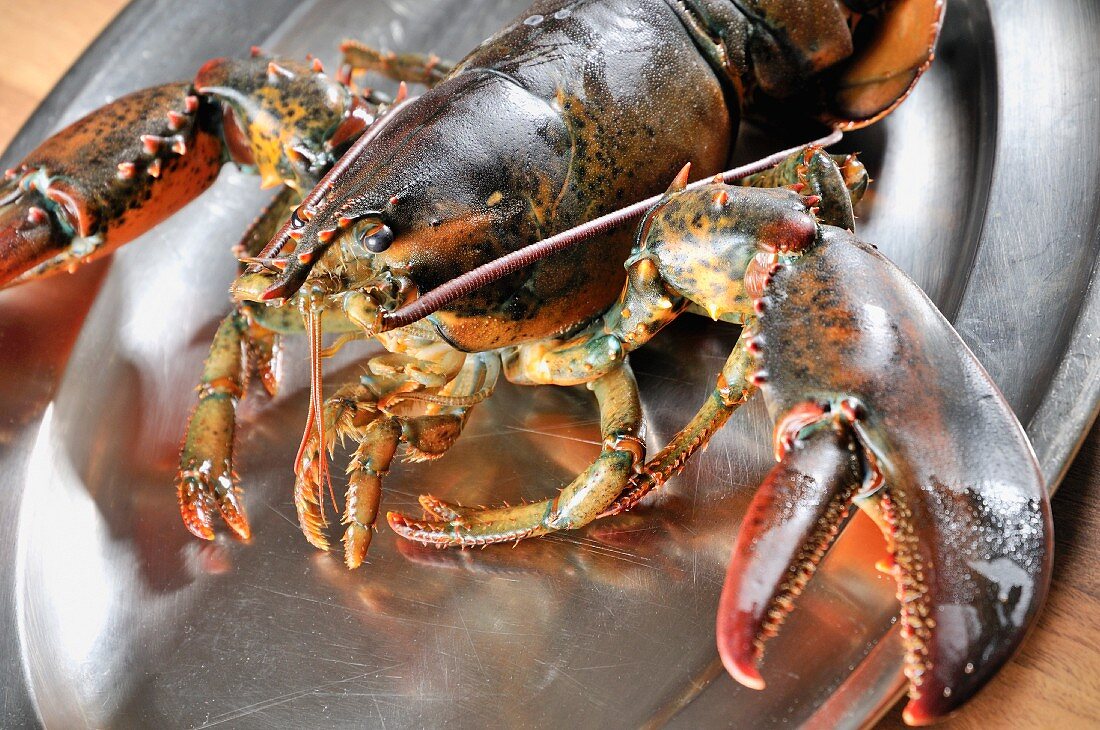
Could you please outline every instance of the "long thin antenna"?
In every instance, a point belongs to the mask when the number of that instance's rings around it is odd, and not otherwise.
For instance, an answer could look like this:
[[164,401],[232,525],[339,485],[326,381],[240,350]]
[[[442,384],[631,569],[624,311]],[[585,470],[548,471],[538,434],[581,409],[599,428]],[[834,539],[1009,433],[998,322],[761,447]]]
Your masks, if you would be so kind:
[[[662,193],[607,214],[510,253],[458,276],[430,291],[407,305],[383,314],[383,329],[387,330],[405,326],[424,318],[446,305],[482,287],[532,264],[539,260],[608,231],[626,222],[639,217],[663,198]],[[770,168],[807,146],[827,147],[838,142],[844,136],[840,130],[833,130],[830,134],[807,143],[783,150],[749,164],[723,172],[718,177],[727,184],[739,179]],[[688,185],[685,190],[692,190],[712,183],[716,178],[712,177]]]

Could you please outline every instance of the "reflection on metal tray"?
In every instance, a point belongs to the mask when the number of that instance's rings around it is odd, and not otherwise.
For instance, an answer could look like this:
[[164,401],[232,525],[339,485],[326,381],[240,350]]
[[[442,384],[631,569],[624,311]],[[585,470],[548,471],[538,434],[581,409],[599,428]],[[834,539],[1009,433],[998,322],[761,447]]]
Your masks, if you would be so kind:
[[[481,552],[439,552],[405,544],[383,528],[364,568],[354,574],[308,547],[293,522],[290,468],[306,407],[304,347],[291,344],[286,392],[270,403],[256,397],[243,410],[240,471],[254,524],[253,543],[193,541],[179,524],[172,485],[177,447],[198,369],[233,273],[230,246],[265,198],[251,178],[228,171],[212,192],[105,265],[0,296],[2,366],[0,583],[5,727],[41,720],[50,727],[356,726],[565,726],[862,724],[879,714],[899,690],[893,587],[871,569],[882,548],[876,531],[857,519],[769,650],[766,693],[745,690],[720,672],[713,643],[715,608],[730,544],[751,491],[768,467],[768,424],[759,401],[738,414],[702,457],[647,508],[578,532]],[[1044,470],[1056,482],[1096,412],[1097,396],[1096,296],[1086,294],[1096,261],[1098,203],[1085,172],[1098,169],[1096,146],[1075,144],[1100,126],[1096,109],[1068,102],[1096,95],[1096,77],[1074,69],[1100,31],[1081,2],[1031,0],[990,8],[980,0],[952,0],[937,63],[909,101],[884,123],[847,139],[847,147],[862,150],[877,184],[862,211],[861,232],[908,271],[956,323],[1029,428]],[[1,162],[10,164],[46,133],[124,90],[191,76],[208,57],[244,52],[253,42],[283,54],[314,52],[332,64],[338,39],[355,35],[372,44],[458,56],[524,8],[523,0],[194,2],[181,5],[138,0],[106,31],[45,103]],[[595,406],[582,389],[506,387],[477,413],[459,444],[441,462],[397,468],[387,483],[386,506],[411,508],[422,491],[475,503],[546,495],[582,468],[598,449]],[[694,411],[737,334],[733,329],[688,317],[634,357],[653,442],[664,442]],[[1062,85],[1044,89],[1028,70],[1040,48]]]

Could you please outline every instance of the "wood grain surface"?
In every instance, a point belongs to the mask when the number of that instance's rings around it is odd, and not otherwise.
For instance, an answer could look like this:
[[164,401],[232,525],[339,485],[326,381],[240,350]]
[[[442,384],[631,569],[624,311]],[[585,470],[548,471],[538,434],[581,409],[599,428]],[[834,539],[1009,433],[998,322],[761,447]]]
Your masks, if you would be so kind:
[[[1093,429],[1054,500],[1057,548],[1052,594],[1035,630],[1016,659],[960,715],[943,726],[951,728],[1075,728],[1100,727],[1100,561],[1100,428]],[[112,17],[126,4],[124,0],[50,0],[40,3],[0,0],[0,13],[6,28],[18,28],[18,33],[5,32],[0,49],[0,150],[5,147],[40,101]],[[883,728],[903,727],[898,708],[878,725]]]

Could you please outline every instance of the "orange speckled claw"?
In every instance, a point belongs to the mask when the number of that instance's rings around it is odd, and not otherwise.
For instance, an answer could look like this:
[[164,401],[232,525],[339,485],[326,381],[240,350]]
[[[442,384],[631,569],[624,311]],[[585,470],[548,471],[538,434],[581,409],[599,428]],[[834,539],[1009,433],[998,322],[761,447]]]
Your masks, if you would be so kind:
[[209,540],[214,538],[213,515],[217,511],[238,538],[248,540],[251,532],[242,504],[236,475],[232,469],[236,405],[244,390],[245,347],[241,344],[249,324],[241,312],[233,312],[224,319],[218,329],[206,361],[197,404],[190,419],[180,454],[180,466],[177,476],[177,494],[182,517],[187,529],[198,537]]
[[251,538],[251,529],[246,516],[238,487],[234,486],[227,489],[224,494],[220,495],[217,500],[218,507],[223,519],[236,536],[244,541]]
[[181,475],[177,485],[177,495],[182,519],[188,531],[200,539],[213,540],[215,536],[213,525],[213,513],[216,508],[212,492],[208,490],[203,480],[193,475]]
[[82,263],[97,258],[130,241],[182,207],[209,186],[217,176],[222,163],[222,145],[187,84],[168,84],[128,94],[93,112],[46,140],[15,168],[0,194],[0,286],[17,283],[60,270],[71,270]]
[[215,512],[220,513],[226,524],[239,539],[248,541],[251,537],[251,530],[240,497],[240,490],[235,486],[217,490],[211,486],[209,478],[197,470],[181,471],[177,484],[177,494],[182,520],[189,531],[197,537],[208,540],[214,540],[213,516]]

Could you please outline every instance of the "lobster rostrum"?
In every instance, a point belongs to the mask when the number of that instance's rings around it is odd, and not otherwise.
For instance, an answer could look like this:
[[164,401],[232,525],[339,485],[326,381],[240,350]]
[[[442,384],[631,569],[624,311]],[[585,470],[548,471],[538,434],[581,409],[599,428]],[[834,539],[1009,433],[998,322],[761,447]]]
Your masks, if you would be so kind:
[[[599,400],[603,449],[594,463],[554,498],[531,504],[473,509],[422,496],[426,519],[390,513],[389,524],[401,535],[430,545],[483,545],[570,529],[627,509],[673,476],[757,388],[776,418],[776,467],[766,478],[738,538],[719,617],[719,649],[729,671],[744,684],[763,686],[754,664],[855,504],[879,521],[890,545],[908,646],[909,722],[928,722],[957,708],[1013,653],[1041,603],[1049,575],[1050,512],[1033,456],[1018,424],[984,371],[923,294],[871,247],[853,237],[852,203],[868,182],[859,163],[811,149],[737,187],[719,183],[685,189],[687,162],[704,179],[726,166],[739,122],[812,117],[845,129],[871,123],[900,103],[930,62],[943,11],[941,0],[545,0],[454,65],[434,57],[396,56],[346,42],[345,64],[333,79],[318,64],[268,58],[210,61],[191,84],[169,84],[121,98],[52,137],[9,174],[0,197],[0,284],[15,284],[103,255],[148,229],[208,187],[226,161],[257,171],[265,185],[284,185],[240,243],[241,274],[231,287],[236,305],[216,333],[182,449],[177,487],[184,523],[197,536],[212,540],[215,513],[242,539],[251,534],[232,463],[236,408],[252,375],[274,394],[281,336],[304,332],[310,341],[312,390],[306,432],[296,460],[294,498],[301,528],[312,545],[329,550],[324,494],[332,488],[326,461],[340,441],[353,442],[343,514],[345,563],[354,569],[364,561],[378,510],[383,477],[402,442],[409,460],[438,458],[457,440],[473,406],[489,397],[500,374],[519,384],[587,384]],[[743,333],[703,408],[667,446],[647,461],[640,400],[626,356],[684,311],[741,324]],[[623,227],[541,260],[446,304],[423,320],[395,327],[391,314],[461,274],[663,189],[675,180],[635,235]],[[376,339],[388,351],[367,361],[361,378],[323,398],[320,360],[355,339]],[[355,85],[363,71],[429,86],[418,98],[388,97]],[[340,335],[326,350],[322,333]]]

